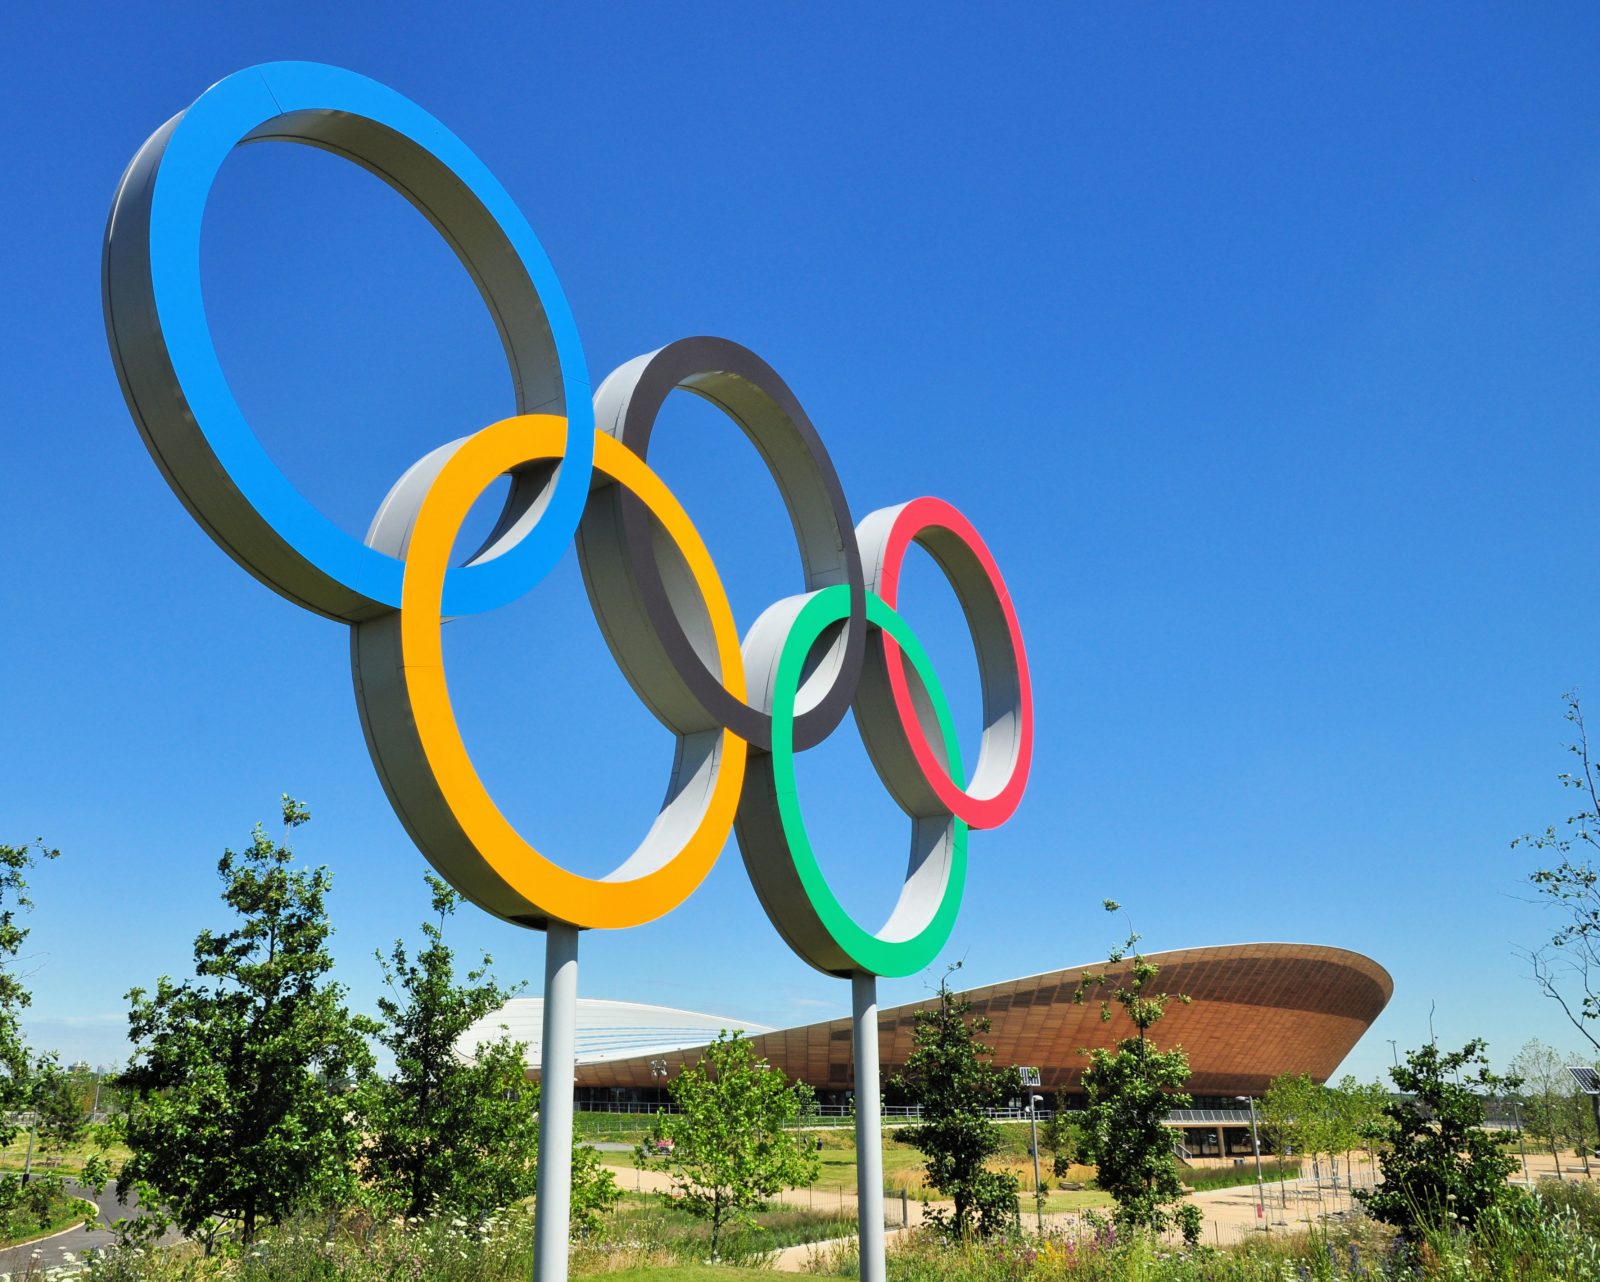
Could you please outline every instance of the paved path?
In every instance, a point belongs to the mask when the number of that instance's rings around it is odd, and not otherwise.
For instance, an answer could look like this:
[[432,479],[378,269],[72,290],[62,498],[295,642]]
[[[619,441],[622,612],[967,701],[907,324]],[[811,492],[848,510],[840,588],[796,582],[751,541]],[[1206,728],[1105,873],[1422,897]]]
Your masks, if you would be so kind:
[[[85,1251],[107,1247],[114,1242],[115,1236],[107,1227],[86,1229],[80,1224],[50,1237],[0,1250],[0,1279],[36,1277],[46,1269],[65,1269],[82,1262]],[[117,1185],[112,1181],[99,1195],[69,1179],[65,1183],[68,1191],[96,1204],[102,1226],[138,1213],[138,1198],[132,1194],[126,1204],[117,1202]],[[170,1230],[162,1242],[169,1245],[181,1239],[177,1230]]]
[[[1224,1245],[1237,1242],[1257,1232],[1294,1232],[1350,1209],[1349,1192],[1341,1164],[1341,1185],[1335,1196],[1325,1171],[1320,1192],[1311,1177],[1266,1185],[1265,1216],[1257,1217],[1257,1189],[1252,1185],[1193,1193],[1190,1199],[1205,1215],[1202,1241]],[[801,1188],[782,1191],[775,1200],[794,1206],[838,1209],[844,1214],[854,1214],[857,1200],[852,1192],[830,1189],[824,1194]],[[823,1242],[784,1248],[775,1254],[772,1265],[781,1272],[807,1272],[812,1256],[822,1254],[837,1243]],[[673,1181],[663,1171],[610,1167],[621,1187],[653,1191],[669,1191]],[[1084,1226],[1080,1212],[1046,1212],[1046,1229],[1072,1236]],[[911,1201],[908,1207],[911,1228],[921,1224],[925,1208],[919,1201]],[[1033,1226],[1031,1199],[1024,1190],[1021,1208],[1025,1228]],[[1372,1170],[1357,1162],[1353,1172],[1359,1186],[1370,1183]],[[898,1210],[898,1198],[885,1198],[885,1209],[893,1218]],[[886,1241],[892,1242],[903,1230],[891,1227],[886,1230]]]
[[[109,1244],[114,1236],[106,1229],[86,1230],[80,1223],[77,1227],[68,1229],[46,1238],[0,1250],[0,1275],[21,1277],[26,1276],[30,1268],[36,1273],[49,1268],[56,1268],[81,1260],[84,1250]],[[99,1195],[69,1179],[66,1184],[68,1192],[93,1202],[99,1207],[101,1220],[108,1222],[129,1214],[131,1209],[117,1205],[115,1184],[111,1184]]]

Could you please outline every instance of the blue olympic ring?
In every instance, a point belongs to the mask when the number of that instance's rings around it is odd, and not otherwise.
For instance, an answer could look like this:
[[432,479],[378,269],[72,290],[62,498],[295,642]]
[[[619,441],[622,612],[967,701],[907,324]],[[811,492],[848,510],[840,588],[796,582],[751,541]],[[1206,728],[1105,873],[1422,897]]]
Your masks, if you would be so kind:
[[[438,228],[473,275],[503,334],[522,411],[562,412],[570,423],[566,452],[546,505],[535,519],[520,520],[492,555],[449,571],[442,608],[451,616],[489,611],[522,595],[544,577],[572,544],[592,479],[594,421],[590,381],[575,322],[553,267],[524,215],[484,164],[440,121],[395,91],[351,71],[305,62],[278,62],[249,68],[219,81],[153,137],[128,168],[113,211],[113,226],[148,218],[148,264],[113,262],[108,248],[108,314],[126,297],[110,283],[114,270],[134,279],[134,291],[155,316],[141,327],[147,347],[136,347],[121,316],[109,327],[124,387],[132,386],[143,363],[167,362],[196,427],[225,478],[266,525],[257,547],[232,544],[198,501],[191,506],[226,549],[273,588],[317,610],[353,621],[377,608],[399,608],[404,562],[345,533],[300,494],[265,452],[227,385],[205,318],[200,277],[200,235],[207,195],[226,156],[241,142],[278,138],[324,147],[362,164],[411,200]],[[542,341],[552,346],[561,395],[530,402],[524,398],[526,352],[518,354],[512,332],[529,321],[508,314],[507,297],[542,310]],[[163,469],[177,467],[157,417],[170,411],[159,407],[136,415]],[[318,590],[305,588],[306,566],[332,583]],[[497,298],[492,291],[508,270],[520,280]]]

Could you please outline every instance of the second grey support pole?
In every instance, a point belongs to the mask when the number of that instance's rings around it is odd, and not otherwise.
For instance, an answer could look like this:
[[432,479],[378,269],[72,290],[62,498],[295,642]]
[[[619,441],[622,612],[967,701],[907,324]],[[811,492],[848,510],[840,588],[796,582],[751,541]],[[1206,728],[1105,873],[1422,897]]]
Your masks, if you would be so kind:
[[568,1248],[571,1190],[571,1153],[573,1122],[578,929],[552,920],[546,928],[546,960],[541,1058],[540,1128],[538,1158],[534,1264],[534,1282],[566,1282],[568,1275]]
[[860,1282],[885,1282],[885,1262],[878,1015],[875,974],[857,971],[852,975],[858,1201],[859,1269]]

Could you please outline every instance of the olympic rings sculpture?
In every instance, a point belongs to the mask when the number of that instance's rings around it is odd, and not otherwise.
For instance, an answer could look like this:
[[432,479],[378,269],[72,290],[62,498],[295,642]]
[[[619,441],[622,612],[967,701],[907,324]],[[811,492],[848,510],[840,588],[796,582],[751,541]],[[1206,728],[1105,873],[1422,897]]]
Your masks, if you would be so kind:
[[[928,964],[949,937],[965,885],[968,828],[1002,824],[1021,800],[1032,757],[1033,711],[1027,659],[1012,602],[992,555],[967,520],[942,500],[922,497],[854,522],[825,446],[788,385],[755,353],[721,338],[682,339],[621,366],[592,392],[573,317],[553,268],[524,216],[483,164],[437,120],[392,90],[344,69],[293,62],[258,65],[223,79],[146,141],[120,180],[102,256],[108,341],[129,408],[157,465],[198,524],[245,569],[292,602],[352,626],[352,670],[367,746],[392,806],[420,850],[456,888],[486,910],[523,925],[621,928],[659,918],[689,897],[735,831],[748,872],[773,925],[803,959],[830,974],[908,975]],[[269,459],[229,390],[207,328],[200,290],[199,240],[206,199],[222,161],[237,144],[282,139],[335,151],[376,174],[418,207],[459,255],[495,319],[514,378],[517,414],[435,449],[404,474],[383,501],[364,542],[346,535],[301,496]],[[678,740],[665,803],[640,846],[605,878],[579,877],[534,847],[505,819],[476,773],[453,716],[442,656],[442,621],[495,609],[535,587],[572,540],[607,646],[639,697]],[[780,489],[801,550],[805,590],[769,606],[741,641],[717,569],[688,515],[646,462],[653,425],[668,394],[682,388],[717,405],[759,449]],[[870,932],[842,909],[808,839],[795,777],[794,755],[825,740],[851,707],[880,780],[913,823],[908,876],[888,923]],[[981,675],[984,728],[977,763],[965,770],[945,693],[922,645],[896,609],[903,558],[914,542],[945,572],[970,626]],[[464,564],[450,565],[451,546],[471,505],[502,474],[513,480],[493,534]]]

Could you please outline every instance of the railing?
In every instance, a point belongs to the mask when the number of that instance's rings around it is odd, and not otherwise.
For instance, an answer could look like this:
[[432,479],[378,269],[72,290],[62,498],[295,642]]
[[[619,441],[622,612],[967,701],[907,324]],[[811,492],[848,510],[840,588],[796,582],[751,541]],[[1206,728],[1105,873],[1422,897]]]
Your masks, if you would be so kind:
[[[582,1113],[653,1116],[658,1112],[674,1113],[680,1110],[670,1102],[612,1101],[593,1101],[575,1104],[575,1112]],[[846,1104],[821,1104],[814,1107],[811,1118],[833,1120],[853,1118],[854,1114],[853,1106]],[[918,1119],[923,1115],[920,1106],[884,1105],[880,1113],[885,1119],[908,1120]],[[980,1110],[983,1115],[994,1120],[1027,1121],[1030,1115],[1026,1110],[1019,1107],[991,1108]],[[1038,1121],[1046,1121],[1054,1116],[1054,1111],[1041,1109],[1036,1116]],[[804,1125],[808,1119],[802,1119],[799,1124]]]
[[[654,1116],[658,1112],[679,1112],[671,1102],[611,1101],[594,1101],[574,1105],[578,1113]],[[1248,1112],[1223,1110],[1174,1110],[1168,1113],[1167,1124],[1173,1126],[1198,1125],[1249,1125]],[[796,1123],[803,1126],[813,1119],[836,1120],[853,1118],[854,1110],[851,1104],[818,1104],[808,1119]],[[999,1121],[1028,1121],[1030,1116],[1026,1109],[1018,1107],[980,1109],[982,1116]],[[915,1120],[922,1116],[921,1106],[883,1105],[880,1112],[884,1119]],[[1039,1123],[1051,1120],[1056,1114],[1054,1109],[1039,1109],[1034,1116]],[[1083,1116],[1082,1110],[1065,1110],[1066,1117]]]

